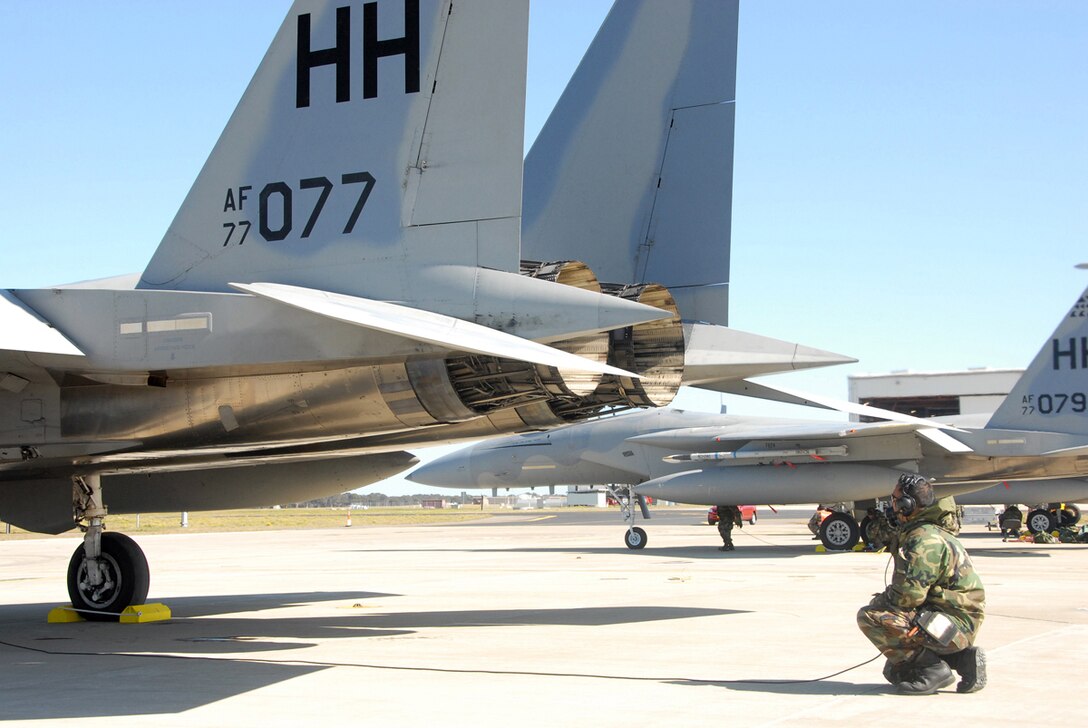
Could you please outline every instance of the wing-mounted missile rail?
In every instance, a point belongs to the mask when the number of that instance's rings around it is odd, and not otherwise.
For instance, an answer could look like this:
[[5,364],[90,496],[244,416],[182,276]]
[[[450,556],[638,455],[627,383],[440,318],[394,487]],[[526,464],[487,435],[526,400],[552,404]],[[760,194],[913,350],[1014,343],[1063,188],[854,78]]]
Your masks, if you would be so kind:
[[690,462],[708,462],[738,460],[768,460],[781,463],[790,458],[810,458],[814,460],[822,460],[827,457],[848,455],[848,449],[845,445],[828,447],[748,450],[741,449],[733,451],[713,452],[701,452],[663,456],[662,461],[671,463]]

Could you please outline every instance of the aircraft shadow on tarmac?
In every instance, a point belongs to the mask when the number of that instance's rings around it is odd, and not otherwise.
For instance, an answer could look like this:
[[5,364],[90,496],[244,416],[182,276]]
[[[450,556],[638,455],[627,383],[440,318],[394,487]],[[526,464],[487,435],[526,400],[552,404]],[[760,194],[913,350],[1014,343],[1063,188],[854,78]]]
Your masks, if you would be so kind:
[[[286,608],[297,605],[345,600],[357,600],[400,596],[393,594],[359,591],[329,592],[262,593],[254,594],[228,594],[198,597],[164,597],[153,594],[149,601],[166,603],[170,607],[175,619],[199,617]],[[12,634],[7,628],[26,629],[28,623],[41,624],[45,616],[58,603],[37,604],[0,605],[0,633]]]
[[694,559],[718,559],[722,560],[772,557],[777,558],[795,558],[814,554],[814,546],[804,545],[747,544],[739,541],[735,551],[726,553],[718,551],[718,543],[711,542],[706,545],[694,546],[650,546],[636,550],[628,549],[621,544],[615,547],[581,547],[576,545],[551,547],[521,546],[514,545],[507,547],[460,549],[454,548],[400,548],[396,549],[374,548],[351,549],[350,553],[366,553],[370,554],[411,552],[416,553],[514,553],[537,554],[548,553],[602,555],[625,553],[633,557],[662,557]]
[[[524,625],[603,626],[744,613],[739,610],[655,606],[406,612],[376,613],[365,609],[365,600],[393,595],[364,592],[313,593],[162,598],[172,608],[174,620],[138,626],[107,623],[42,624],[50,604],[0,606],[0,677],[7,696],[0,705],[0,720],[118,716],[181,712],[319,670],[351,666],[373,669],[406,669],[460,672],[457,668],[307,661],[307,655],[293,653],[317,644],[315,640],[400,636],[431,628],[483,628]],[[341,613],[330,616],[256,618],[231,614],[341,601],[346,604],[330,606]],[[52,688],[57,685],[68,686],[61,692]]]
[[135,656],[47,657],[31,653],[20,655],[6,647],[0,647],[0,653],[9,666],[4,669],[5,697],[0,707],[0,720],[60,719],[178,713],[324,669],[319,666],[242,662],[234,660],[162,659]]

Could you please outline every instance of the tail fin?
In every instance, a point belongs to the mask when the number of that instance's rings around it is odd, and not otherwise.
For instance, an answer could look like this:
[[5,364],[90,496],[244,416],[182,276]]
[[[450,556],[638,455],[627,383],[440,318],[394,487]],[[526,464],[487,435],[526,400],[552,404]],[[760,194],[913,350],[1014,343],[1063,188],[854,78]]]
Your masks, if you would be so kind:
[[736,0],[626,1],[616,2],[525,160],[522,242],[524,258],[540,260],[577,259],[587,263],[602,281],[621,283],[660,282],[672,291],[684,320],[726,324],[733,153],[733,138],[738,4]]
[[412,300],[411,273],[421,265],[485,266],[512,272],[518,271],[528,1],[524,0],[475,0],[469,4],[444,0],[296,0],[248,88],[141,279],[140,288],[229,291],[228,281],[284,283],[383,299]]
[[1037,355],[1031,364],[987,424],[986,428],[1053,432],[1088,435],[1088,290],[1085,290]]

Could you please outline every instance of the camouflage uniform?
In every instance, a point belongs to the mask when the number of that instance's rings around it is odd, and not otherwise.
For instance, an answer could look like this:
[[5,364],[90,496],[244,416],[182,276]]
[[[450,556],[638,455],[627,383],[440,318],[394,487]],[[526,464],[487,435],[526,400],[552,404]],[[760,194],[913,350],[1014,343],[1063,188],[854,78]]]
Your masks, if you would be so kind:
[[[974,570],[966,550],[954,535],[958,530],[954,501],[948,497],[916,513],[900,527],[895,552],[895,572],[891,584],[857,613],[858,626],[869,640],[888,658],[889,664],[898,665],[913,659],[925,648],[939,655],[950,655],[971,647],[984,616],[985,593],[981,581]],[[945,613],[959,629],[949,645],[942,645],[912,624],[919,608]]]
[[717,512],[719,518],[717,526],[718,530],[723,542],[723,545],[720,550],[734,550],[731,534],[734,524],[743,528],[743,522],[741,510],[738,506],[726,505],[718,505]]
[[866,542],[867,547],[875,551],[884,548],[892,550],[896,541],[898,530],[881,509],[871,508],[868,513],[868,518],[866,530],[862,535]]

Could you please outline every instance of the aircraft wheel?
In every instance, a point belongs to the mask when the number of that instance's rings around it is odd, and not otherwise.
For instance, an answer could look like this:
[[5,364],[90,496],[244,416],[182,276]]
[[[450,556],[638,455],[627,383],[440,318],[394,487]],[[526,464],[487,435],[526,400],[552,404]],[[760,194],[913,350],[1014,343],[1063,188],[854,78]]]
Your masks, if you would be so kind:
[[859,528],[860,537],[867,545],[871,545],[875,548],[880,548],[889,544],[882,536],[881,531],[881,520],[886,523],[886,519],[883,515],[873,516],[867,515],[861,522]]
[[819,528],[819,536],[824,546],[829,550],[839,551],[852,549],[858,542],[860,534],[860,529],[855,519],[850,515],[835,511],[825,518]]
[[639,527],[633,527],[626,532],[625,537],[625,543],[628,549],[636,550],[644,548],[648,540],[645,530]]
[[1074,526],[1079,522],[1081,515],[1080,508],[1073,504],[1067,504],[1062,508],[1056,512],[1058,520],[1058,526],[1063,527],[1070,527]]
[[101,550],[100,563],[105,577],[103,583],[96,587],[88,584],[85,551],[82,544],[75,550],[70,561],[67,576],[68,589],[73,607],[80,610],[81,616],[90,621],[117,621],[122,610],[131,605],[145,603],[149,587],[149,567],[145,556],[135,541],[123,534],[114,532],[103,532],[101,536]]
[[1036,509],[1029,513],[1026,520],[1026,526],[1031,533],[1036,533],[1044,531],[1051,532],[1056,529],[1057,520],[1055,516],[1046,510],[1040,509]]
[[859,530],[860,538],[869,545],[873,542],[873,537],[870,533],[870,529],[875,523],[872,517],[867,515],[860,523]]

